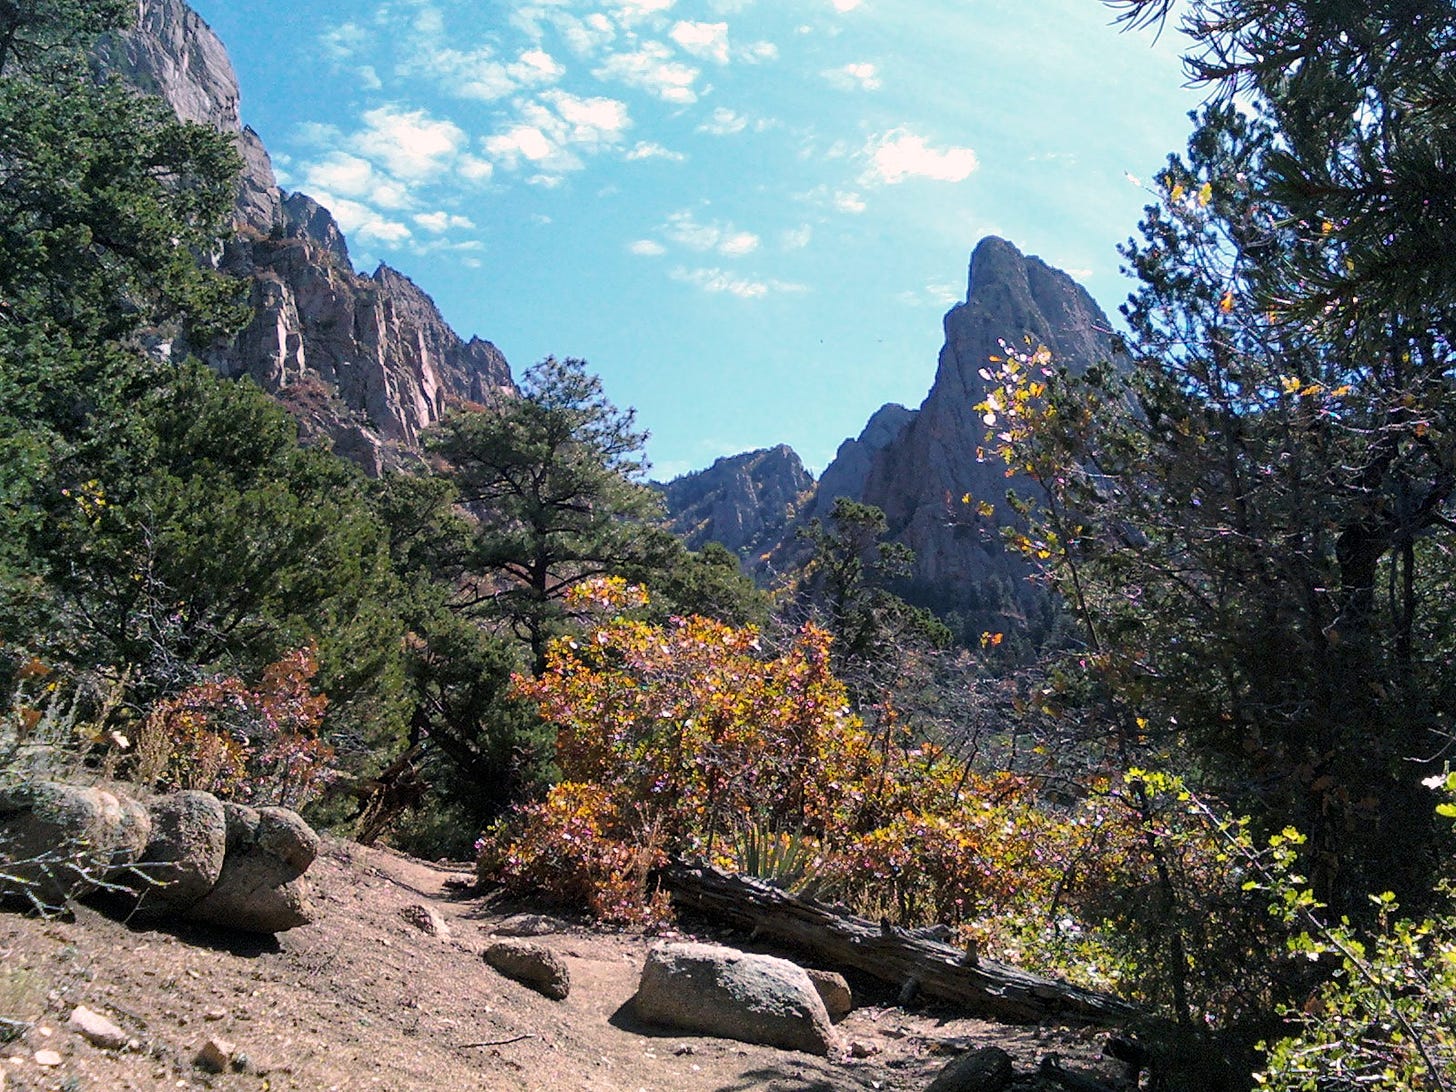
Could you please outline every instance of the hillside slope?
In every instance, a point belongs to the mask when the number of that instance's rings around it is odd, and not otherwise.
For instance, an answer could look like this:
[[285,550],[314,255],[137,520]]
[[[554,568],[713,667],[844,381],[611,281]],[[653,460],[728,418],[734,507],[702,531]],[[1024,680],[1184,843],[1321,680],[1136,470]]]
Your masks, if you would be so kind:
[[[571,996],[555,1003],[495,974],[478,954],[518,907],[491,903],[452,886],[467,875],[384,851],[332,840],[310,871],[323,920],[272,939],[193,928],[138,931],[84,906],[71,921],[48,921],[0,913],[0,1017],[31,1025],[21,1037],[0,1045],[5,1090],[210,1088],[223,1090],[426,1089],[442,1092],[614,1092],[772,1089],[786,1092],[923,1089],[956,1049],[999,1043],[1027,1071],[1053,1050],[1075,1065],[1114,1073],[1096,1058],[1100,1036],[1063,1030],[1009,1027],[943,1012],[911,1012],[872,1003],[854,1011],[839,1028],[871,1056],[835,1062],[788,1051],[663,1032],[638,1024],[629,1005],[651,937],[557,922],[555,931],[536,939],[564,956],[572,977]],[[91,1046],[65,1024],[76,1004],[107,1014],[135,1041],[131,1049],[113,1052]],[[213,1035],[229,1041],[246,1060],[238,1072],[207,1075],[192,1062],[200,1046]],[[449,938],[430,936],[406,922],[400,912],[411,905],[435,908],[449,924]],[[39,1066],[34,1056],[45,1049],[61,1055],[59,1066]]]

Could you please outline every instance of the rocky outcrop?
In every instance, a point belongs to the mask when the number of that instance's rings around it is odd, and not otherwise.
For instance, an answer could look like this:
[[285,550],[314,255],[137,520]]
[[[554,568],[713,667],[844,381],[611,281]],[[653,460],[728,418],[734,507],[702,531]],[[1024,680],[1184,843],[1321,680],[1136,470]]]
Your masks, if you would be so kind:
[[277,807],[254,808],[220,800],[208,793],[187,791],[149,799],[121,787],[77,786],[51,781],[23,781],[0,786],[0,899],[51,911],[103,888],[110,896],[123,900],[138,921],[178,917],[251,932],[274,933],[310,923],[314,917],[304,874],[318,855],[319,837],[293,810]]
[[224,803],[227,851],[220,874],[210,891],[186,910],[186,918],[224,927],[259,933],[276,933],[310,923],[315,916],[309,897],[309,888],[303,876],[318,854],[319,838],[295,812],[279,807],[253,808],[229,802]]
[[243,331],[230,343],[190,347],[223,375],[251,377],[296,415],[305,441],[325,442],[375,475],[419,453],[421,432],[456,404],[492,404],[516,391],[507,362],[493,345],[476,337],[465,342],[449,326],[431,299],[404,275],[382,264],[371,277],[354,272],[344,235],[329,211],[304,194],[285,194],[278,187],[266,149],[253,131],[241,124],[239,84],[225,49],[209,27],[181,0],[140,0],[138,28],[104,43],[99,55],[104,65],[147,92],[158,94],[182,117],[231,135],[244,162],[235,211],[236,234],[216,260],[221,269],[250,283],[251,318]]
[[847,497],[857,500],[862,498],[877,454],[896,442],[916,419],[917,412],[891,402],[883,406],[873,414],[857,439],[845,439],[839,447],[833,460],[821,475],[812,500],[806,507],[805,517],[827,519],[836,498]]
[[794,451],[784,444],[771,448],[720,458],[710,468],[675,479],[661,487],[669,515],[670,525],[694,550],[713,540],[738,553],[751,571],[759,555],[775,547],[785,536],[814,481]]
[[[999,462],[978,459],[987,427],[974,407],[986,398],[987,382],[979,376],[1003,341],[1018,346],[1024,338],[1049,347],[1058,361],[1078,370],[1112,355],[1109,321],[1090,295],[1067,275],[1001,239],[989,236],[976,247],[971,260],[967,299],[944,317],[945,339],[934,384],[916,415],[890,415],[876,435],[884,437],[897,421],[904,422],[894,436],[874,450],[866,451],[866,435],[825,470],[819,492],[820,502],[842,491],[825,483],[864,481],[856,499],[884,509],[892,535],[917,551],[913,598],[940,608],[984,605],[987,584],[997,583],[1019,599],[1037,594],[1025,584],[1023,564],[1003,551],[997,529],[1015,519],[1004,499],[1009,483]],[[992,521],[977,520],[962,498],[968,495],[996,506]]]

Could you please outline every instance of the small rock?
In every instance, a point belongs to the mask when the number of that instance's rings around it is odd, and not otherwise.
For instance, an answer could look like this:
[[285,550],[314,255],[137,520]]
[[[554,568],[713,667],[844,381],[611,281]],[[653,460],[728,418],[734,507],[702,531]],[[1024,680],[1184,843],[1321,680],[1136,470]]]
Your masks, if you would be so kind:
[[220,1021],[226,1018],[228,1014],[226,1009],[209,1009],[204,1012],[203,1017],[205,1021],[210,1022]]
[[127,1042],[127,1036],[116,1024],[109,1019],[83,1006],[77,1006],[70,1015],[68,1024],[92,1044],[103,1049],[114,1050],[124,1047]]
[[208,1038],[199,1050],[195,1059],[196,1065],[210,1072],[221,1073],[227,1070],[236,1051],[236,1045],[229,1041],[218,1037]]
[[545,915],[533,914],[517,914],[506,918],[495,925],[492,930],[496,935],[507,937],[532,937],[564,932],[567,927],[563,921]]
[[521,940],[508,940],[495,943],[483,953],[484,960],[498,972],[554,1000],[563,1000],[568,996],[570,988],[569,970],[558,955],[541,945]]
[[440,913],[433,908],[422,904],[412,904],[401,909],[400,916],[408,924],[431,936],[450,938],[450,927]]
[[853,997],[849,986],[843,975],[836,972],[812,969],[806,969],[806,973],[823,1001],[831,1021],[838,1023],[853,1010]]
[[1012,1060],[1004,1050],[993,1046],[967,1053],[947,1064],[927,1088],[925,1092],[1000,1092],[1010,1084],[1013,1078]]
[[850,1053],[852,1057],[862,1059],[870,1057],[880,1052],[880,1048],[873,1043],[869,1043],[859,1040],[853,1040],[850,1044]]
[[44,1067],[53,1067],[61,1065],[63,1060],[61,1055],[57,1052],[53,1050],[39,1050],[33,1056],[33,1061],[38,1065]]

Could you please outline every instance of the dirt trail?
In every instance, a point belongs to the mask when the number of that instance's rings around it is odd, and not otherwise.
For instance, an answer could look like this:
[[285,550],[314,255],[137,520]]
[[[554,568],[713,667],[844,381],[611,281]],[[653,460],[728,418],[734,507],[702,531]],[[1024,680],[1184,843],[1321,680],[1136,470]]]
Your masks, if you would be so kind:
[[[564,956],[572,978],[571,996],[556,1003],[498,975],[479,958],[497,925],[524,907],[492,904],[457,887],[469,874],[383,851],[330,840],[311,871],[321,917],[317,923],[273,938],[249,938],[194,926],[140,930],[83,906],[71,921],[46,921],[0,912],[0,1017],[34,1024],[25,1034],[0,1046],[0,1087],[9,1092],[133,1089],[306,1090],[625,1092],[736,1092],[757,1089],[791,1092],[922,1090],[957,1048],[996,1043],[1028,1071],[1050,1052],[1085,1070],[1116,1073],[1097,1058],[1103,1034],[1089,1030],[1021,1028],[872,1004],[857,1009],[839,1025],[846,1042],[858,1042],[869,1057],[836,1062],[791,1052],[650,1030],[634,1021],[630,1004],[647,948],[658,938],[568,924],[538,940]],[[134,1040],[132,1048],[119,1052],[96,1049],[66,1026],[76,1004],[107,1014]],[[211,1076],[193,1064],[198,1049],[212,1035],[236,1044],[242,1071]],[[400,916],[405,907],[423,904],[438,910],[450,927],[449,938],[430,937]],[[47,1050],[60,1055],[59,1065],[41,1066],[35,1058]]]

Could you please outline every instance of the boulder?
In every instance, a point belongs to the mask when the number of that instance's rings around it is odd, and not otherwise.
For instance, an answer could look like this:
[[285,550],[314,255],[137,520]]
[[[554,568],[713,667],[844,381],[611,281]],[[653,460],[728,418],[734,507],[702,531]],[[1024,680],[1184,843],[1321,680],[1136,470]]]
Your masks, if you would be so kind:
[[1001,1092],[1010,1085],[1014,1075],[1011,1057],[1002,1048],[991,1046],[962,1055],[945,1066],[927,1088],[925,1092]]
[[295,811],[281,807],[262,807],[257,810],[258,820],[255,843],[257,849],[284,862],[301,874],[311,866],[318,854],[321,839]]
[[805,970],[786,960],[700,943],[671,943],[655,946],[648,954],[634,1003],[638,1017],[648,1023],[713,1036],[824,1055],[841,1052],[842,1045],[821,999]]
[[570,992],[570,973],[561,957],[542,945],[522,940],[503,940],[492,944],[483,954],[484,961],[500,973],[554,1000],[564,1000]]
[[141,855],[149,836],[150,822],[145,810],[131,798],[103,788],[73,786],[51,781],[31,781],[0,787],[0,857],[9,862],[0,876],[0,898],[18,898],[52,908],[96,889],[102,882],[133,865]]
[[139,887],[138,911],[144,918],[184,911],[208,893],[221,875],[227,846],[227,827],[224,806],[214,795],[200,791],[181,791],[157,798],[151,804],[151,837],[142,856],[139,868],[145,879]]
[[275,933],[310,923],[315,918],[304,873],[317,851],[318,837],[292,811],[276,808],[255,809],[225,802],[226,854],[218,880],[209,892],[184,912],[187,919],[258,933]]

